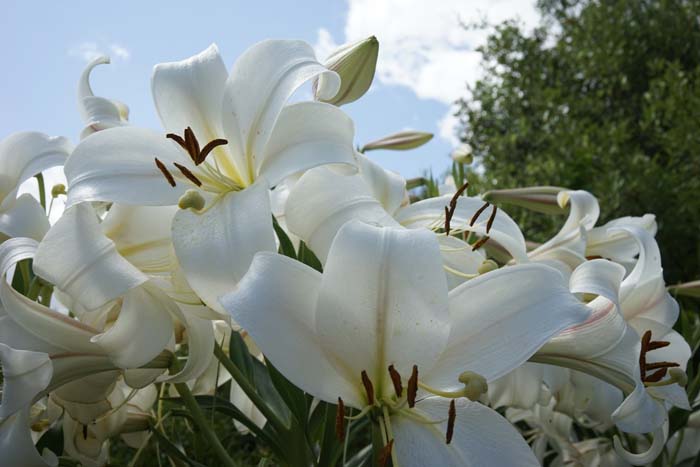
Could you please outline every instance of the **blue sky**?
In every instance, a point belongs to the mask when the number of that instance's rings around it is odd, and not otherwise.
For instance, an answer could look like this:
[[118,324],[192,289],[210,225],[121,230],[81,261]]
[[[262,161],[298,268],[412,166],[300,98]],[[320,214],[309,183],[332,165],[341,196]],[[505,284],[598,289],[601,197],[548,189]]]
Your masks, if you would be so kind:
[[380,41],[379,63],[373,88],[361,100],[343,107],[356,122],[356,140],[359,145],[396,131],[414,129],[433,132],[437,135],[429,144],[410,152],[375,152],[372,157],[386,167],[409,177],[419,175],[425,168],[440,173],[450,165],[449,154],[454,142],[451,138],[450,102],[466,94],[466,84],[478,77],[478,54],[473,50],[484,40],[485,32],[465,32],[458,24],[486,16],[492,22],[516,16],[529,26],[537,20],[532,1],[502,0],[493,1],[475,0],[360,0],[224,2],[184,1],[159,2],[142,0],[117,2],[57,1],[13,1],[5,4],[0,26],[1,52],[5,70],[0,76],[0,138],[20,130],[35,130],[68,137],[76,143],[82,126],[76,103],[77,80],[88,58],[98,52],[111,55],[112,64],[98,67],[93,73],[92,85],[97,95],[122,101],[130,107],[130,121],[135,125],[160,129],[150,93],[151,68],[157,63],[187,58],[216,41],[229,67],[249,45],[267,38],[288,38],[303,39],[315,46],[321,58],[336,45],[375,33]]

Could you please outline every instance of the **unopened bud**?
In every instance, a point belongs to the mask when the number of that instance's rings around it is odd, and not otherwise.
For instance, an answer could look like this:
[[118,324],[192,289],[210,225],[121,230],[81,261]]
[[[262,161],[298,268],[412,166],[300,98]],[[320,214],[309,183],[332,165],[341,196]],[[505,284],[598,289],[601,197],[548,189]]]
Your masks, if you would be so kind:
[[498,269],[498,264],[494,261],[490,259],[483,261],[479,267],[478,266],[477,272],[480,274],[485,274],[494,270]]
[[546,186],[540,186],[536,187],[532,187],[512,189],[492,190],[483,194],[483,199],[492,203],[501,203],[510,204],[523,207],[538,212],[549,214],[562,214],[566,213],[564,197],[558,197],[559,192],[566,191],[565,188]]
[[417,131],[405,131],[390,135],[367,144],[362,148],[360,152],[364,152],[377,149],[400,150],[407,150],[419,147],[431,140],[434,134],[430,133]]
[[194,189],[190,189],[185,192],[179,199],[178,206],[182,209],[192,209],[198,211],[204,208],[205,204],[205,199],[198,191]]
[[488,385],[486,379],[482,376],[474,372],[466,371],[459,375],[458,380],[465,385],[463,395],[473,401],[477,400],[488,391]]
[[371,36],[365,39],[352,43],[344,45],[334,51],[326,60],[324,64],[330,70],[339,74],[341,81],[340,88],[333,98],[323,99],[318,90],[323,89],[325,76],[321,75],[314,84],[314,92],[316,99],[338,106],[352,102],[358,99],[368,91],[374,77],[379,45],[375,36]]
[[65,195],[66,193],[66,188],[64,184],[57,184],[53,186],[51,190],[51,194],[53,198],[57,198],[60,195]]
[[468,144],[462,144],[452,151],[451,158],[456,162],[464,164],[471,164],[473,161],[472,147]]

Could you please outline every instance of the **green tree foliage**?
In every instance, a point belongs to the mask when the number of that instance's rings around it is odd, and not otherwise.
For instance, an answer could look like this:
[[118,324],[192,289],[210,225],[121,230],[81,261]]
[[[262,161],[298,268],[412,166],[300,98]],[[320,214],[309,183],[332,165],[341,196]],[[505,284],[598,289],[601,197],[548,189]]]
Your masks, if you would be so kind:
[[[538,3],[544,19],[538,28],[528,33],[512,20],[498,25],[482,50],[485,75],[471,90],[471,98],[460,100],[461,139],[471,145],[486,171],[482,181],[487,189],[534,185],[552,185],[589,190],[600,199],[603,221],[626,215],[656,213],[667,281],[672,282],[700,277],[700,39],[700,1],[657,0],[583,1],[545,0]],[[542,241],[557,230],[562,220],[517,210],[513,211],[531,239]]]

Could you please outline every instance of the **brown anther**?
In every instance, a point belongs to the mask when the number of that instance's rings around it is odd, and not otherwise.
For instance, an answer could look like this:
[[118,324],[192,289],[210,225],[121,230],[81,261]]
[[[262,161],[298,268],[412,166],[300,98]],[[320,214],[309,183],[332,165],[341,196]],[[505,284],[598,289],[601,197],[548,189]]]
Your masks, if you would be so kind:
[[345,409],[343,401],[339,396],[338,398],[338,402],[336,416],[335,430],[337,439],[342,442],[345,438]]
[[158,168],[162,173],[168,182],[172,187],[176,187],[176,183],[174,178],[163,163],[156,157],[155,159],[155,163]]
[[446,206],[444,207],[445,213],[445,219],[444,228],[446,236],[449,236],[450,232],[450,226],[451,216],[450,209]]
[[488,234],[492,226],[496,216],[497,210],[497,206],[493,204],[493,208],[490,216],[487,222],[486,231],[487,235]]
[[197,165],[201,164],[206,158],[211,151],[217,147],[223,145],[225,145],[229,142],[225,139],[215,139],[206,144],[197,157],[196,164]]
[[454,432],[454,428],[456,417],[456,412],[455,399],[451,399],[448,414],[448,418],[446,434],[446,444],[450,444],[453,437]]
[[476,221],[483,211],[490,206],[490,202],[486,202],[483,206],[478,209],[472,217],[469,224],[471,226],[473,226]]
[[184,132],[185,136],[185,141],[188,146],[188,151],[194,162],[196,162],[196,159],[200,151],[199,143],[191,127],[187,127]]
[[86,440],[87,440],[88,434],[88,429],[87,425],[83,425],[82,427],[82,431],[83,439]]
[[386,467],[387,463],[391,456],[394,440],[390,439],[388,444],[383,447],[380,452],[378,459],[378,467]]
[[603,259],[603,257],[598,255],[593,255],[589,256],[586,256],[586,259],[589,260],[599,259]]
[[668,372],[668,368],[663,368],[643,378],[643,382],[657,382],[664,378]]
[[183,149],[189,153],[189,149],[186,142],[185,141],[182,137],[176,134],[172,133],[168,133],[167,135],[166,133],[166,138],[174,140],[177,144],[181,146]]
[[666,347],[670,345],[670,342],[666,341],[653,341],[649,343],[647,347],[647,351],[655,350],[657,349]]
[[365,370],[362,370],[361,375],[362,383],[366,392],[368,402],[369,406],[374,404],[374,398],[375,398],[373,385]]
[[475,251],[485,244],[490,238],[489,236],[485,236],[483,237],[475,243],[474,243],[472,247],[472,251]]
[[401,379],[400,375],[397,371],[393,365],[389,365],[388,369],[397,397],[402,397],[403,388]]
[[408,381],[407,390],[407,399],[409,408],[413,408],[415,405],[417,393],[418,385],[418,370],[417,365],[413,365],[412,372],[410,377]]
[[196,185],[199,187],[202,185],[202,182],[186,167],[180,164],[175,162],[174,164],[179,170],[182,174]]

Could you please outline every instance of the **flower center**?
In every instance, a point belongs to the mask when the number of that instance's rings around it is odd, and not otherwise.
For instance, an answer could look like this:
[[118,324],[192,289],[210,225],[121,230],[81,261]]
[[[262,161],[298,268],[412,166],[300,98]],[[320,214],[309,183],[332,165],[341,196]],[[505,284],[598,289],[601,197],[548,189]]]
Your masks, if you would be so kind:
[[[687,381],[687,377],[681,369],[679,364],[675,362],[662,361],[660,362],[647,363],[647,354],[651,351],[669,346],[670,341],[652,341],[652,330],[647,330],[641,338],[641,349],[639,359],[640,373],[641,379],[645,386],[664,386],[676,383],[684,385],[684,380]],[[671,377],[667,380],[661,381],[668,373]]]

